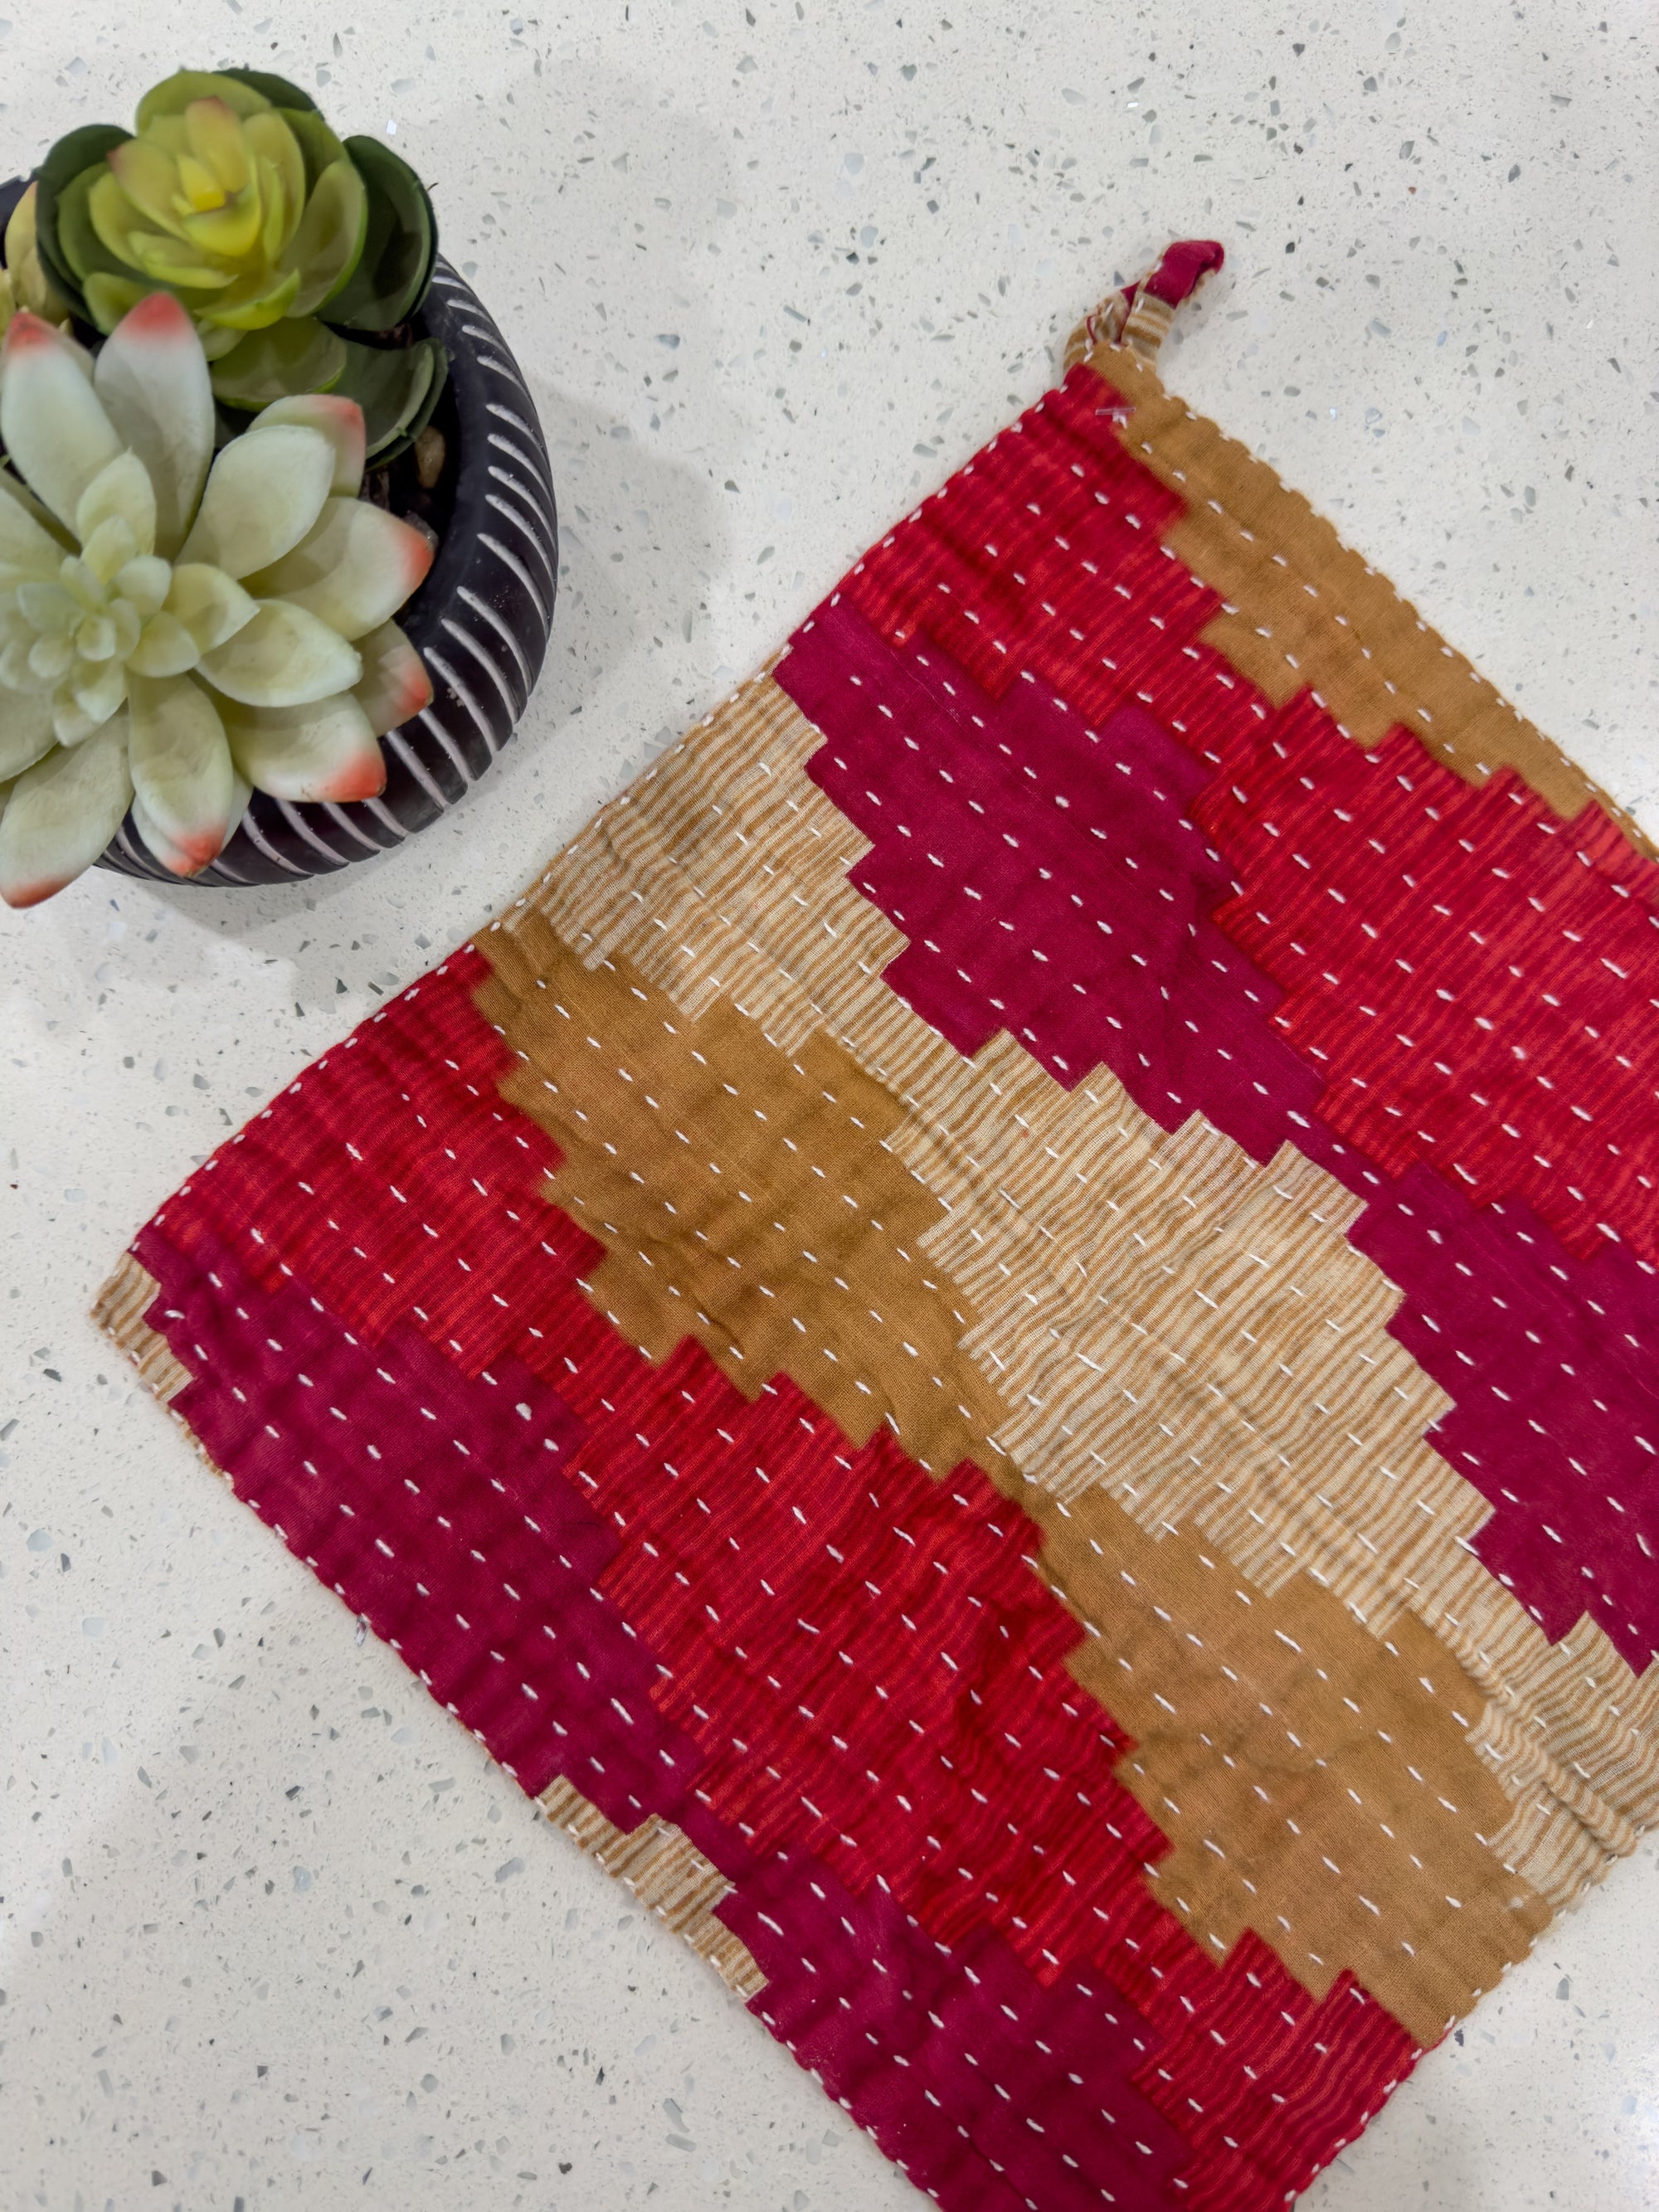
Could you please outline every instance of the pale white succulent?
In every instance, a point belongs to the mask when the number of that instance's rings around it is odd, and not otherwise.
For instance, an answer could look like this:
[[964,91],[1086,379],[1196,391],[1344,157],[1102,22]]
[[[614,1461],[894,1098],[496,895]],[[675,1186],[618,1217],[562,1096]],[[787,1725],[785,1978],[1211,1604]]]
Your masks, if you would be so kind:
[[364,467],[364,420],[355,402],[317,394],[279,399],[213,457],[215,414],[206,360],[191,319],[168,294],[153,294],[131,309],[94,357],[33,313],[14,314],[0,351],[0,435],[12,473],[0,469],[0,897],[19,908],[51,896],[98,858],[128,812],[155,858],[181,877],[210,865],[236,828],[252,787],[289,800],[354,801],[379,793],[386,777],[378,738],[430,701],[431,685],[419,657],[391,618],[428,571],[433,548],[424,534],[358,497]]

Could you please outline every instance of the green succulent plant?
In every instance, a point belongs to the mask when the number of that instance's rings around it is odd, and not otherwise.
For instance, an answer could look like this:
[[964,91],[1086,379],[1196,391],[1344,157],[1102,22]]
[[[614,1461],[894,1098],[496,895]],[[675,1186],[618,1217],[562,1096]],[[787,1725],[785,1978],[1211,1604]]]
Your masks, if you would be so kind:
[[180,877],[200,872],[224,848],[255,788],[295,801],[363,799],[385,786],[379,737],[429,702],[433,690],[419,656],[392,618],[429,568],[433,547],[424,534],[359,496],[366,456],[362,410],[338,394],[278,398],[214,456],[216,419],[208,362],[196,326],[171,292],[155,291],[127,310],[93,359],[71,337],[25,309],[12,314],[0,352],[0,434],[11,470],[0,471],[0,900],[23,908],[51,896],[96,860],[128,814],[156,860]]
[[24,308],[59,326],[69,321],[70,310],[46,273],[38,252],[35,221],[38,188],[33,184],[18,198],[5,225],[3,238],[3,268],[0,268],[0,337],[15,313]]
[[55,143],[40,169],[33,220],[40,266],[74,312],[106,334],[142,299],[161,290],[178,300],[197,325],[221,402],[251,412],[279,395],[336,391],[363,405],[370,459],[390,458],[424,427],[446,380],[443,349],[429,338],[392,348],[363,342],[407,323],[426,297],[436,253],[436,226],[425,188],[411,168],[378,139],[337,137],[307,94],[280,78],[245,69],[213,72],[181,70],[144,94],[131,133],[111,125],[84,125]]

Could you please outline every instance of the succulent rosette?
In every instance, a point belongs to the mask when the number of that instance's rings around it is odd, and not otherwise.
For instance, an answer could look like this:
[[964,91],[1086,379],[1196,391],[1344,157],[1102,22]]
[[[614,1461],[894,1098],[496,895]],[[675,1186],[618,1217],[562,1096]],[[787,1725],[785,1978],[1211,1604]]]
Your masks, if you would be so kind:
[[13,313],[0,352],[0,435],[10,468],[0,471],[0,899],[21,908],[50,896],[98,859],[127,815],[155,858],[179,877],[200,872],[234,835],[252,787],[289,801],[350,801],[376,795],[386,780],[378,738],[428,703],[432,688],[418,655],[391,618],[428,569],[433,547],[425,534],[358,496],[365,464],[364,416],[354,400],[320,393],[283,398],[264,408],[250,428],[214,453],[216,416],[207,357],[191,319],[171,292],[155,291],[127,309],[94,357],[31,311]]
[[198,327],[220,401],[250,411],[285,393],[337,391],[364,407],[370,458],[390,456],[423,427],[444,384],[445,356],[429,338],[389,345],[363,343],[358,336],[393,332],[415,315],[430,284],[437,240],[429,199],[416,173],[378,139],[338,139],[304,91],[278,77],[246,70],[178,72],[143,95],[131,133],[106,124],[82,126],[56,143],[41,167],[33,221],[41,270],[75,313],[106,334],[141,300],[161,290],[178,300]]

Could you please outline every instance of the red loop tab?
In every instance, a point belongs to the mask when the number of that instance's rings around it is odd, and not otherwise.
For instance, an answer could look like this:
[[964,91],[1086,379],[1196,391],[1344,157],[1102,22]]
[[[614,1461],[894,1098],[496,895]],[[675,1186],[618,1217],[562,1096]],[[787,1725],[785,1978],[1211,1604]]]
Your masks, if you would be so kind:
[[1224,250],[1218,240],[1190,240],[1174,242],[1168,247],[1154,269],[1135,288],[1175,307],[1191,295],[1203,277],[1221,269],[1225,259]]

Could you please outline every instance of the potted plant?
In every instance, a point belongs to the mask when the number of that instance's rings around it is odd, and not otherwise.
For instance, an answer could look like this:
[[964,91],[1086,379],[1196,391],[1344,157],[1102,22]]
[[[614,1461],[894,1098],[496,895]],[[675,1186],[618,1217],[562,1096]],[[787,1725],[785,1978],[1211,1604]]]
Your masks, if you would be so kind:
[[55,144],[33,183],[0,189],[5,226],[0,325],[0,897],[33,904],[94,862],[154,877],[230,884],[312,876],[399,842],[462,795],[513,732],[544,654],[556,584],[556,522],[545,450],[524,380],[479,301],[439,255],[429,198],[411,169],[377,140],[337,138],[300,89],[259,71],[180,72],[144,95],[132,131],[86,125]]

